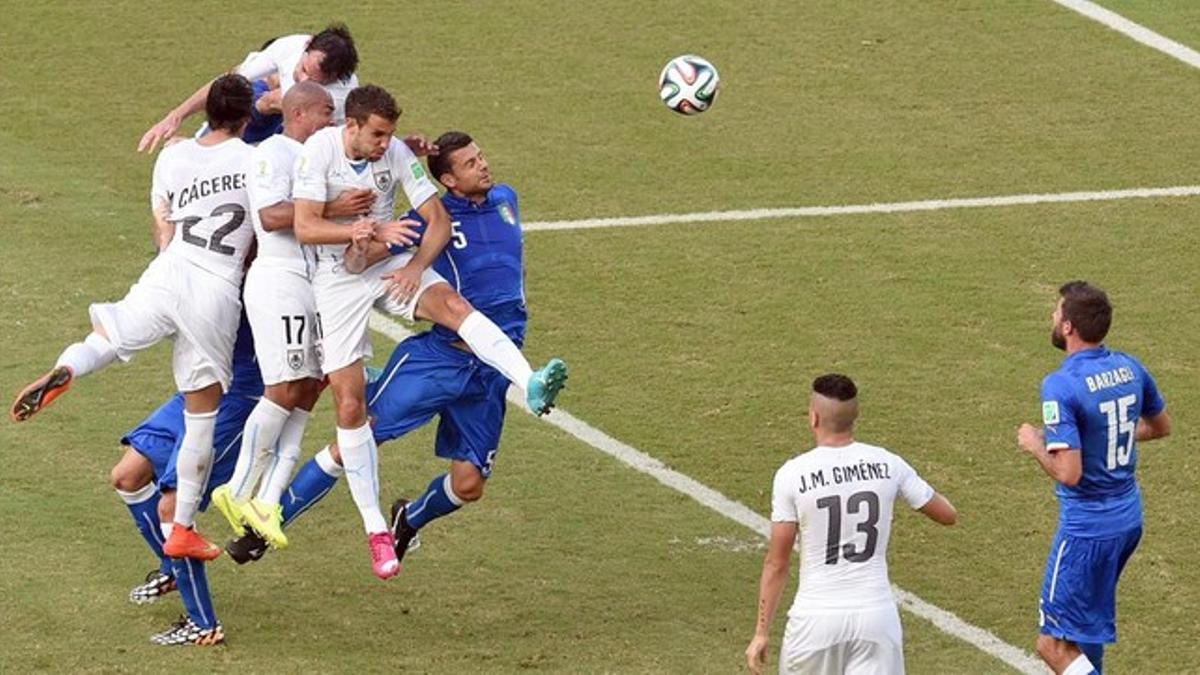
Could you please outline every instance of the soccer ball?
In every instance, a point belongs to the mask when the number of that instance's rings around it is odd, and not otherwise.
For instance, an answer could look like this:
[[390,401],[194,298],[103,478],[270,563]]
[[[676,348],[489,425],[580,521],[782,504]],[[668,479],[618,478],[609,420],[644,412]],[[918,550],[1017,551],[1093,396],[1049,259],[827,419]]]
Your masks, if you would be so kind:
[[714,103],[719,89],[719,76],[717,70],[709,61],[694,55],[682,55],[671,60],[663,69],[659,78],[660,96],[665,104],[674,111],[686,115],[694,115],[705,111]]

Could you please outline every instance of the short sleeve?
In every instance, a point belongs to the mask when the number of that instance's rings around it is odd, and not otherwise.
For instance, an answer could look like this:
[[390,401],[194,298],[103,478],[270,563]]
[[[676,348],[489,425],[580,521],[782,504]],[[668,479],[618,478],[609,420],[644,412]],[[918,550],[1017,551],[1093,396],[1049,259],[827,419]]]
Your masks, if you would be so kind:
[[788,466],[784,465],[775,473],[772,492],[772,505],[771,522],[799,522],[796,500],[789,478]]
[[1081,443],[1073,397],[1069,387],[1059,378],[1052,374],[1044,379],[1042,386],[1042,418],[1046,447],[1050,451],[1055,451],[1081,447]]
[[249,179],[248,184],[250,201],[253,209],[258,210],[292,199],[292,166],[285,165],[283,157],[278,153],[269,152],[265,147],[261,146],[251,155],[251,165],[248,171]]
[[398,176],[409,203],[414,209],[419,207],[431,198],[436,196],[438,192],[420,161],[402,141],[394,139],[392,145],[392,171]]
[[912,509],[921,509],[932,500],[936,491],[903,459],[897,456],[895,460],[895,466],[897,470],[898,486],[898,493]]
[[252,81],[263,79],[277,72],[279,67],[273,55],[269,50],[255,52],[250,52],[239,66],[235,69],[237,73]]
[[169,211],[171,196],[166,181],[166,161],[164,161],[164,155],[170,154],[165,152],[160,152],[153,169],[150,199],[151,212],[157,212],[160,207],[165,205]]
[[311,137],[304,145],[294,166],[293,177],[292,195],[294,199],[304,199],[319,202],[328,202],[327,183],[326,177],[329,167],[330,153],[326,152],[322,142],[324,134],[318,134]]
[[1142,398],[1141,417],[1153,417],[1159,414],[1165,410],[1166,405],[1154,378],[1144,366],[1139,361],[1138,369],[1142,378]]

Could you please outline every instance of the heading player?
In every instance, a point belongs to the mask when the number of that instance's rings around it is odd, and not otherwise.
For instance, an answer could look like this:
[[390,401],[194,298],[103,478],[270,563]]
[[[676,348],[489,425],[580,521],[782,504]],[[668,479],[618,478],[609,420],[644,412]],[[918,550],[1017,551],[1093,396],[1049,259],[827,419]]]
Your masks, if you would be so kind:
[[[352,495],[365,524],[376,575],[386,579],[399,571],[392,535],[379,507],[376,446],[367,418],[363,361],[373,353],[367,324],[372,306],[403,317],[426,319],[453,329],[480,359],[524,389],[531,409],[539,415],[548,412],[566,379],[566,365],[555,359],[535,373],[519,349],[502,330],[454,291],[430,266],[451,238],[451,222],[437,192],[414,153],[393,135],[401,111],[390,93],[370,84],[352,91],[346,101],[347,124],[317,132],[306,142],[297,163],[294,186],[296,234],[301,243],[315,245],[316,263],[313,285],[322,333],[322,369],[329,377],[337,412],[338,441]],[[376,193],[369,219],[333,221],[322,216],[326,203],[344,191],[368,186]],[[383,244],[413,243],[412,220],[394,221],[398,184],[427,226],[417,252],[390,256]],[[375,239],[377,256],[346,256],[348,244]]]
[[186,396],[185,431],[179,452],[178,489],[173,531],[164,546],[166,556],[213,559],[221,550],[193,531],[194,519],[211,468],[215,419],[221,395],[230,386],[232,357],[241,311],[239,296],[244,260],[253,237],[251,228],[243,226],[248,206],[245,184],[245,166],[251,149],[238,138],[249,118],[252,95],[251,83],[239,75],[225,75],[213,82],[204,104],[212,133],[202,138],[185,140],[168,147],[159,155],[154,169],[151,201],[160,240],[170,240],[120,302],[92,304],[90,309],[93,331],[84,341],[67,346],[51,371],[21,390],[10,413],[15,421],[25,421],[67,390],[75,379],[106,367],[118,359],[128,361],[135,353],[174,336],[173,366],[176,388]]
[[[234,71],[252,81],[264,81],[257,86],[273,88],[266,81],[278,81],[278,93],[269,95],[266,100],[277,100],[297,82],[312,81],[322,85],[333,97],[336,121],[343,119],[344,102],[349,92],[359,84],[355,73],[358,63],[356,46],[348,28],[344,24],[334,23],[315,35],[298,34],[279,37],[269,41],[258,51],[250,52]],[[175,135],[188,117],[202,109],[212,83],[206,83],[145,133],[139,142],[138,151],[153,151],[158,144]],[[274,112],[260,107],[259,112]]]
[[1046,565],[1040,601],[1040,634],[1035,645],[1040,656],[1057,674],[1078,675],[1102,671],[1104,644],[1116,642],[1116,586],[1122,570],[1141,539],[1143,515],[1141,495],[1136,479],[1137,442],[1167,437],[1172,423],[1153,377],[1136,358],[1103,346],[1112,318],[1112,307],[1104,290],[1081,280],[1062,285],[1052,319],[1051,344],[1069,354],[1059,369],[1045,377],[1042,384],[1042,429],[1024,423],[1018,430],[1018,442],[1055,481],[1060,510],[1059,524]]
[[780,673],[829,674],[852,672],[902,674],[904,670],[901,623],[888,575],[887,557],[894,503],[899,498],[940,524],[953,525],[958,517],[955,508],[918,475],[908,463],[888,450],[856,441],[852,433],[859,412],[856,384],[845,375],[829,374],[814,379],[808,417],[818,446],[786,462],[775,475],[772,496],[772,527],[761,578],[755,636],[745,651],[750,670],[759,674],[765,664],[771,624],[788,575],[790,560],[798,530],[801,535],[801,566],[797,594],[788,619],[780,655]]

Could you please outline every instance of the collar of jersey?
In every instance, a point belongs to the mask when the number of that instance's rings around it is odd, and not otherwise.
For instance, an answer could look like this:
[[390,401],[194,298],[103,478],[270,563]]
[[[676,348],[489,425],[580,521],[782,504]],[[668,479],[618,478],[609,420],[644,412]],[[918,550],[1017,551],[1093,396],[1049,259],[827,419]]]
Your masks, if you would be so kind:
[[1096,347],[1078,351],[1068,356],[1066,361],[1100,358],[1107,356],[1110,352],[1105,345],[1102,344]]
[[493,192],[495,188],[489,190],[483,203],[477,204],[468,197],[459,197],[450,192],[446,192],[443,199],[448,207],[453,206],[463,209],[473,208],[480,209],[491,204],[493,200]]

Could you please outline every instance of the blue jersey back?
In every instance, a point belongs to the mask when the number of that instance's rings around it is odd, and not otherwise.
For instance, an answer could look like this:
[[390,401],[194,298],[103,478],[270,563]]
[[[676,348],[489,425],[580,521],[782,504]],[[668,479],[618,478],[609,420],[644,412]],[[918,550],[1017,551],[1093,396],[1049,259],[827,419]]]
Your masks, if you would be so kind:
[[[499,326],[519,346],[523,344],[527,322],[527,314],[524,289],[523,236],[516,193],[510,186],[502,184],[491,188],[483,204],[448,193],[441,198],[452,220],[452,238],[433,266],[471,304]],[[455,332],[436,324],[432,332],[450,341],[460,340]],[[424,222],[415,212],[410,212],[406,217]]]
[[248,397],[258,397],[262,395],[264,387],[256,357],[251,327],[243,310],[235,344],[232,362],[232,381],[227,394]]
[[1166,407],[1152,375],[1133,357],[1101,346],[1070,354],[1059,369],[1045,378],[1041,389],[1046,447],[1051,451],[1075,448],[1080,450],[1083,470],[1080,482],[1074,488],[1059,483],[1056,489],[1060,504],[1061,527],[1069,534],[1086,537],[1106,537],[1140,526],[1142,518],[1141,500],[1135,476],[1137,460],[1136,427],[1139,418],[1155,416]]

